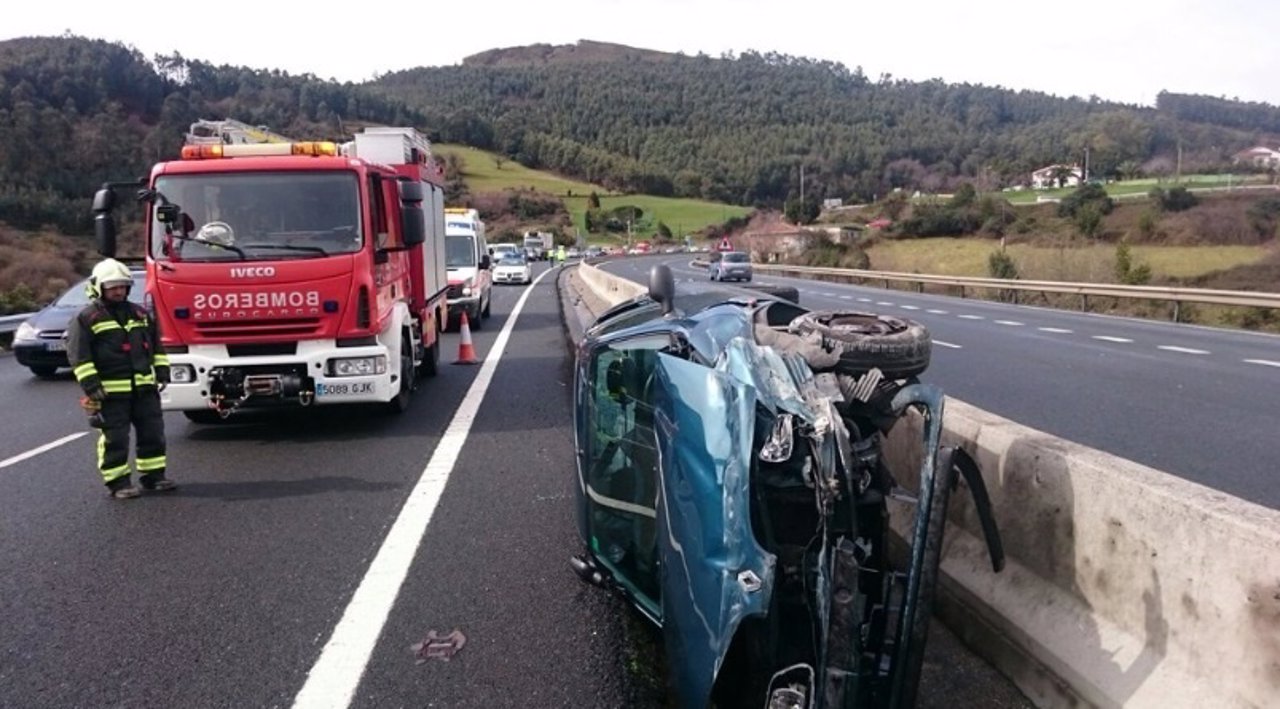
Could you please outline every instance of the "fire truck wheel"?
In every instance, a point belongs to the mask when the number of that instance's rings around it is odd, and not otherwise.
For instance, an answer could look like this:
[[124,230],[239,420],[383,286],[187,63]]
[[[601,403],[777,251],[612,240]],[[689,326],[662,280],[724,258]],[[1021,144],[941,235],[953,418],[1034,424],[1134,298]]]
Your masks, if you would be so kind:
[[399,391],[387,404],[390,413],[399,414],[407,410],[411,402],[413,392],[416,387],[416,374],[413,362],[411,333],[407,330],[402,333],[401,341]]
[[433,343],[424,354],[424,358],[419,367],[419,374],[424,377],[432,377],[437,375],[440,352],[440,339],[437,337]]

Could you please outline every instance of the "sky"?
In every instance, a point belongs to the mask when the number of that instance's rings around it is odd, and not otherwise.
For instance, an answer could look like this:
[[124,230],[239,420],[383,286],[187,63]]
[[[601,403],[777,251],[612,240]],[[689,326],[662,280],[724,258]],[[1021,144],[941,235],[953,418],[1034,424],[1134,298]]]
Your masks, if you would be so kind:
[[[148,57],[177,52],[190,59],[359,82],[387,72],[422,66],[457,65],[467,56],[490,49],[540,43],[569,44],[585,39],[665,51],[712,55],[751,50],[837,61],[851,69],[860,66],[868,77],[972,83],[1151,106],[1160,90],[1280,104],[1280,40],[1280,3],[1275,0],[1076,0],[1068,4],[1022,0],[897,0],[893,2],[790,0],[485,0],[474,4],[388,1],[362,3],[290,2],[155,3],[136,7],[98,1],[54,0],[5,15],[0,38],[69,33],[131,45]],[[326,5],[342,12],[318,10]]]

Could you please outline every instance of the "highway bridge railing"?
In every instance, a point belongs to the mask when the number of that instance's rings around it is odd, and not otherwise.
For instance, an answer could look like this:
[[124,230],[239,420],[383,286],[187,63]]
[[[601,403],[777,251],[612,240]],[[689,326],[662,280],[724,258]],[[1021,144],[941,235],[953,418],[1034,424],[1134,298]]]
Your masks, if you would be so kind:
[[[1039,707],[1247,707],[1274,706],[1280,689],[1280,513],[1155,469],[1032,429],[948,397],[944,417],[944,444],[962,447],[979,462],[1004,542],[1007,563],[1003,573],[993,575],[971,495],[952,496],[935,613],[971,647],[1007,675]],[[898,483],[913,490],[922,422],[909,418],[891,429],[885,449],[892,471],[908,471]],[[639,287],[615,283],[600,291],[598,284],[622,279],[583,263],[580,280],[611,305]],[[900,536],[909,535],[910,508],[897,507],[892,521]]]

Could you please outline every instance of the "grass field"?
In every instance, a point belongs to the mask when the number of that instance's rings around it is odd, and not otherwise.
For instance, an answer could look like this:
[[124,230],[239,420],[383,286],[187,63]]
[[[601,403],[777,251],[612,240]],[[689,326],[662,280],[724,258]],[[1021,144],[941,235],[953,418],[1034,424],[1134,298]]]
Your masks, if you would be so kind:
[[[879,242],[868,250],[873,270],[878,270],[964,276],[988,276],[987,261],[991,253],[999,248],[997,241],[983,239],[929,238]],[[1050,247],[1013,244],[1007,247],[1023,278],[1074,281],[1109,281],[1115,262],[1115,246],[1108,244],[1060,249]],[[1155,279],[1193,277],[1258,261],[1269,252],[1266,246],[1157,246],[1135,245],[1130,250],[1136,264],[1150,264]]]
[[[1183,176],[1180,180],[1149,178],[1116,182],[1104,185],[1108,194],[1114,198],[1126,198],[1140,195],[1145,196],[1155,187],[1167,189],[1177,186],[1182,186],[1192,190],[1201,189],[1223,189],[1247,185],[1266,184],[1267,176],[1255,175],[1219,175],[1197,174]],[[1034,204],[1040,196],[1060,199],[1074,192],[1074,186],[1068,188],[1041,190],[1026,190],[1018,192],[1001,192],[997,194],[1013,204]]]
[[[629,205],[643,210],[644,218],[633,229],[633,239],[649,238],[655,233],[659,220],[667,225],[677,238],[731,218],[748,214],[751,210],[747,208],[698,200],[612,193],[600,186],[561,177],[545,172],[531,169],[488,152],[460,145],[436,144],[432,150],[441,155],[457,155],[463,162],[463,176],[471,193],[499,192],[509,189],[533,189],[560,197],[571,215],[575,226],[584,230],[588,195],[593,191],[600,197],[601,207],[605,209]],[[602,235],[593,235],[593,240],[610,239]]]

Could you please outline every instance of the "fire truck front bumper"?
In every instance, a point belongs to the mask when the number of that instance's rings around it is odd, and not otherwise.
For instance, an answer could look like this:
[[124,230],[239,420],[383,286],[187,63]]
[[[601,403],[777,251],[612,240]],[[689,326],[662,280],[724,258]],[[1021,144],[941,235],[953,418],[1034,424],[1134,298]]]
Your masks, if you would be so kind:
[[298,342],[294,354],[264,354],[234,357],[224,345],[191,346],[186,354],[169,354],[172,381],[160,395],[164,410],[196,411],[212,409],[228,412],[238,409],[296,405],[300,406],[384,402],[390,401],[399,389],[398,379],[393,382],[392,362],[383,346],[338,347],[331,341]]

